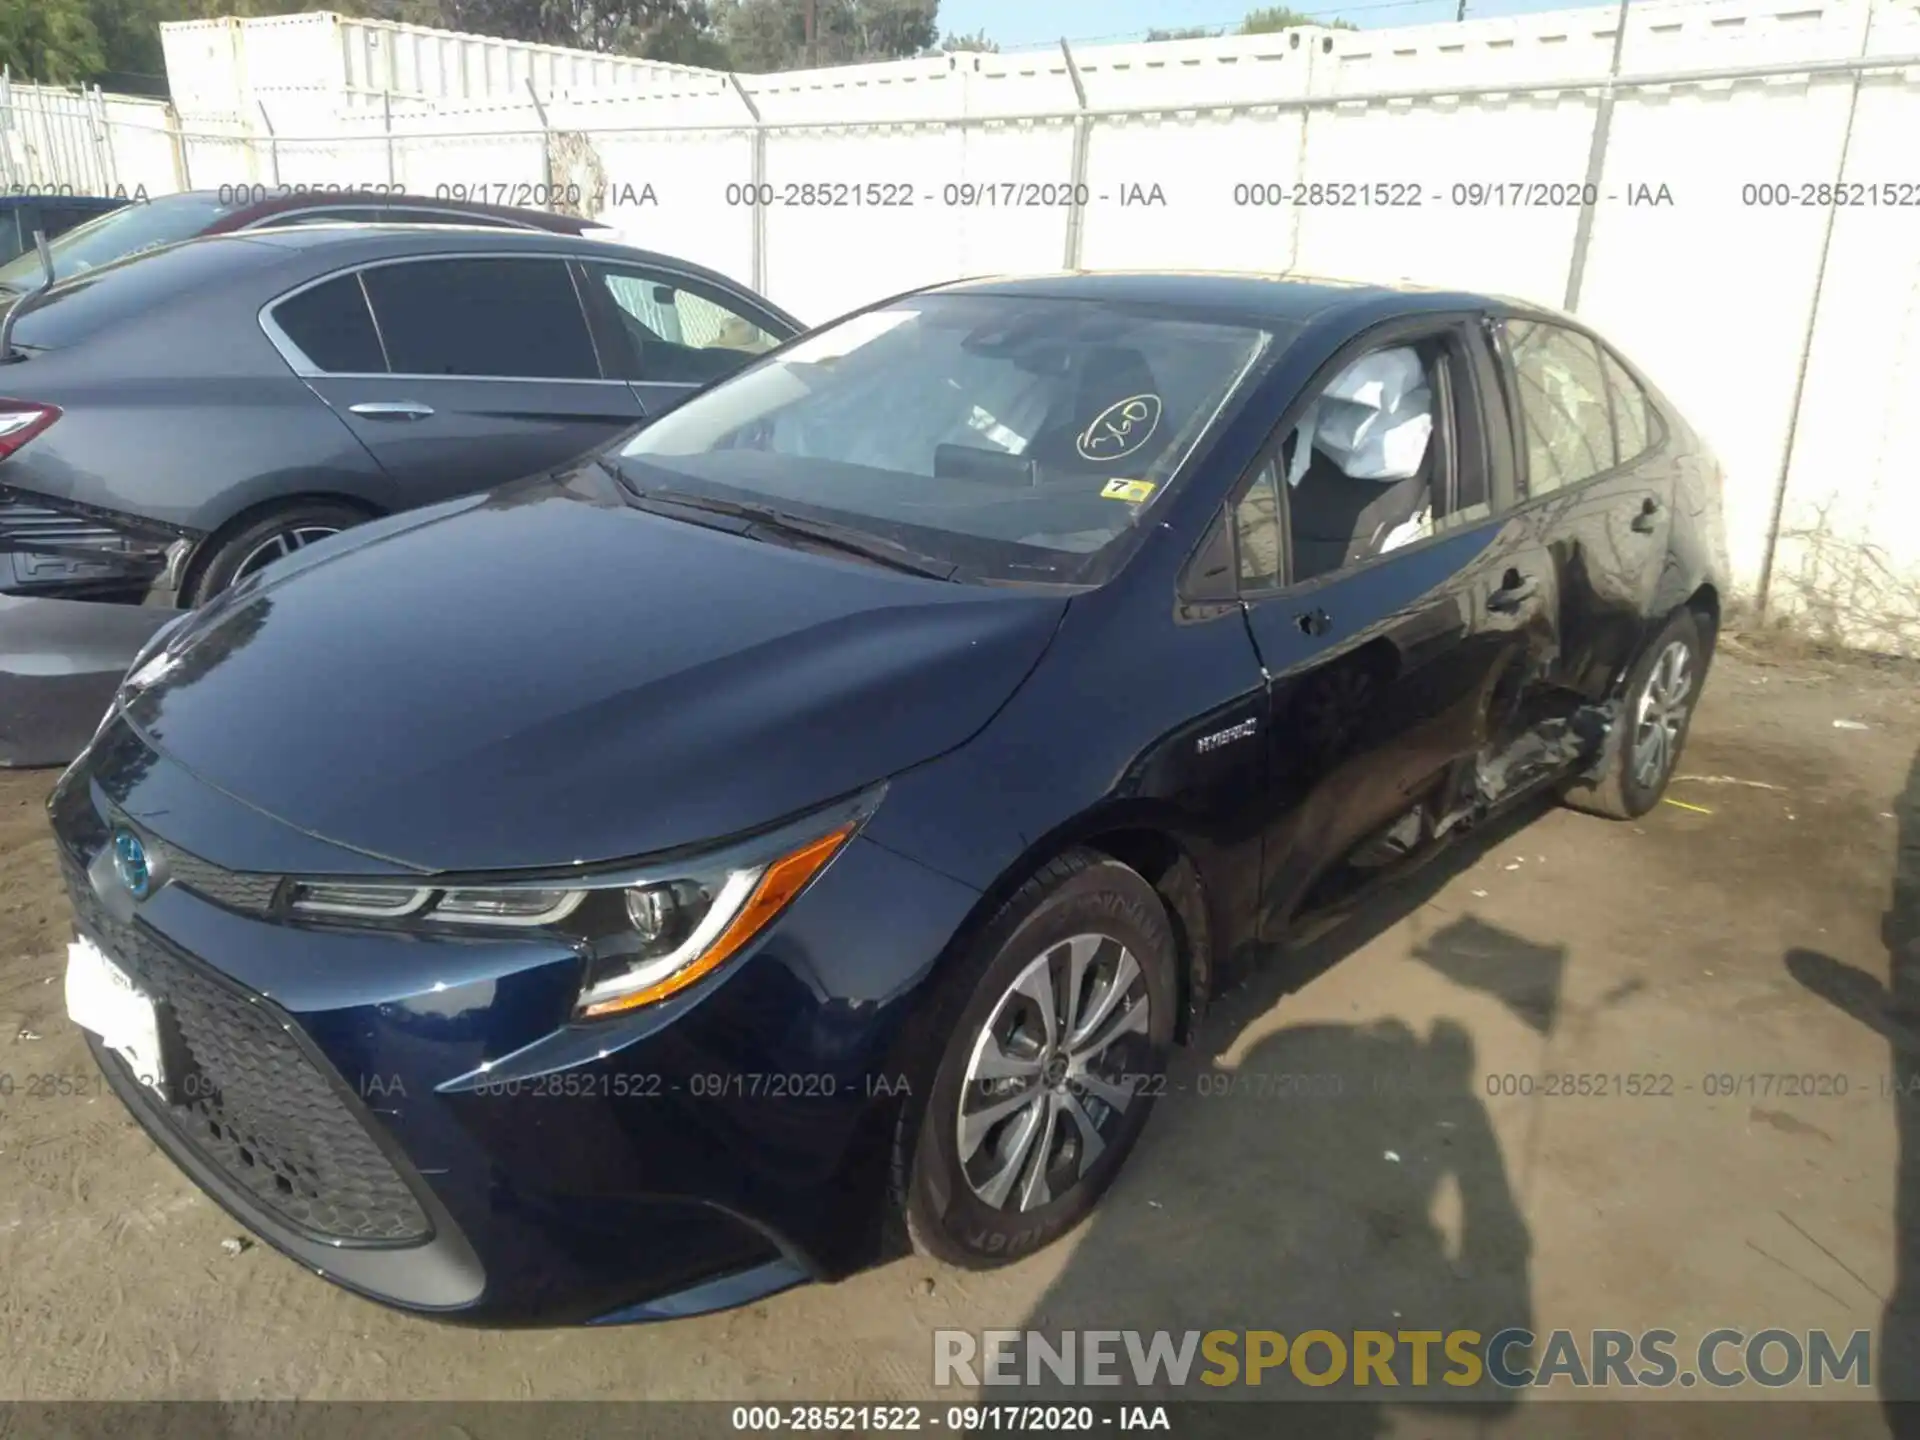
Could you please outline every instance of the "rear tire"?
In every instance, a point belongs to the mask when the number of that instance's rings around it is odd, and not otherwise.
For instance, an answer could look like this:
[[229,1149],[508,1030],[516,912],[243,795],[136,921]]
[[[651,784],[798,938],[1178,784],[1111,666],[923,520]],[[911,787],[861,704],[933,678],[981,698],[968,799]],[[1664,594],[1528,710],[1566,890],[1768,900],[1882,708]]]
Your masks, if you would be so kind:
[[312,542],[368,520],[367,513],[351,506],[329,501],[294,501],[263,514],[220,543],[197,569],[184,600],[191,605],[203,604],[249,574],[283,554],[290,553]]
[[1618,725],[1623,729],[1613,746],[1606,769],[1598,779],[1571,784],[1563,791],[1563,799],[1571,808],[1613,819],[1638,819],[1660,802],[1680,758],[1710,659],[1696,616],[1684,608],[1673,615],[1637,659],[1622,690],[1625,697]]
[[1067,1233],[1091,1211],[1136,1143],[1161,1088],[1174,1033],[1177,950],[1172,922],[1152,885],[1130,868],[1095,851],[1075,850],[1048,864],[1002,906],[936,1001],[935,1032],[949,1036],[924,1105],[903,1112],[894,1168],[908,1234],[916,1250],[968,1270],[999,1267],[1040,1249]]

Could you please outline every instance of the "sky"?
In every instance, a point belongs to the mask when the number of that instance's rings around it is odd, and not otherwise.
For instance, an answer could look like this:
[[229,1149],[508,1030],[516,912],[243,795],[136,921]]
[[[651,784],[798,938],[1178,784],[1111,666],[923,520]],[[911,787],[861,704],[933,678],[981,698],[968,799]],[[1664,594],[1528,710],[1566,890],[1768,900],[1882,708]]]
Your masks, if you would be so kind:
[[[1234,27],[1249,9],[1259,8],[1260,0],[1242,4],[1224,0],[939,0],[939,23],[944,33],[972,34],[982,30],[1005,51],[1054,44],[1061,38],[1088,43],[1116,42],[1142,38],[1147,30],[1202,26],[1219,29]],[[1457,15],[1457,0],[1356,0],[1341,6],[1330,0],[1295,0],[1295,7],[1321,18],[1343,18],[1365,29],[1452,21]],[[1577,7],[1581,0],[1468,0],[1468,18],[1532,13]]]

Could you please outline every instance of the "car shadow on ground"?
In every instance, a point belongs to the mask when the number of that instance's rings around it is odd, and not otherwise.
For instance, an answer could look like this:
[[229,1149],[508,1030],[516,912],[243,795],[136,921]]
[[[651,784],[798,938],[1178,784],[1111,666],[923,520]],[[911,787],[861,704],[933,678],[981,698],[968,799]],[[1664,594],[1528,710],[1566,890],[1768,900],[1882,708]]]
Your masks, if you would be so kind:
[[1889,905],[1880,930],[1888,955],[1888,979],[1885,984],[1867,972],[1815,950],[1789,949],[1783,961],[1789,973],[1809,990],[1881,1035],[1890,1047],[1888,1075],[1893,1085],[1898,1147],[1895,1177],[1895,1283],[1883,1315],[1874,1355],[1877,1387],[1888,1406],[1889,1429],[1896,1436],[1920,1436],[1920,1345],[1920,754],[1915,754],[1902,792],[1892,803],[1898,831]]
[[[1424,1033],[1398,1020],[1284,1025],[1224,1064],[1217,1058],[1296,990],[1427,903],[1446,884],[1539,815],[1541,803],[1491,823],[1376,896],[1302,948],[1269,955],[1248,984],[1217,1002],[1175,1067],[1140,1149],[1082,1232],[1062,1273],[1021,1325],[1057,1349],[1061,1331],[1173,1331],[1279,1331],[1294,1349],[1305,1331],[1330,1331],[1347,1351],[1355,1330],[1495,1333],[1509,1326],[1531,1329],[1530,1240],[1478,1082],[1474,1039],[1463,1024],[1441,1017]],[[1020,1399],[1337,1401],[1290,1413],[1316,1436],[1371,1437],[1389,1431],[1391,1408],[1476,1404],[1480,1420],[1495,1418],[1513,1399],[1483,1377],[1468,1385],[1439,1342],[1431,1345],[1425,1385],[1415,1383],[1410,1347],[1396,1339],[1396,1388],[1352,1385],[1352,1354],[1335,1384],[1305,1384],[1285,1360],[1248,1384],[1246,1342],[1232,1347],[1242,1369],[1229,1385],[1201,1383],[1200,1375],[1221,1369],[1199,1354],[1184,1385],[1137,1384],[1125,1348],[1118,1350],[1121,1383],[1105,1389],[1024,1386]],[[1415,956],[1459,984],[1487,992],[1544,1034],[1558,1015],[1566,953],[1464,915],[1429,935]],[[1305,1374],[1326,1374],[1335,1353],[1322,1341],[1307,1346]],[[980,1399],[1006,1401],[1012,1393],[983,1384]]]

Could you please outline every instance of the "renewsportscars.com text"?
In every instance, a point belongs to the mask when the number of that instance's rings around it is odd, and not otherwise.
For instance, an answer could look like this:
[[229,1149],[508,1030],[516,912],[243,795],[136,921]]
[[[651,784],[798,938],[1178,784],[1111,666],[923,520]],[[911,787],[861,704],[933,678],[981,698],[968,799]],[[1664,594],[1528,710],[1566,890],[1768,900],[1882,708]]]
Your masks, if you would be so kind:
[[1486,1334],[1472,1330],[1240,1331],[1035,1330],[934,1331],[934,1384],[938,1387],[1018,1386],[1251,1387],[1406,1387],[1593,1388],[1872,1387],[1871,1332],[1835,1336],[1823,1330],[1717,1328],[1685,1344],[1673,1330],[1555,1330],[1542,1335],[1517,1327]]

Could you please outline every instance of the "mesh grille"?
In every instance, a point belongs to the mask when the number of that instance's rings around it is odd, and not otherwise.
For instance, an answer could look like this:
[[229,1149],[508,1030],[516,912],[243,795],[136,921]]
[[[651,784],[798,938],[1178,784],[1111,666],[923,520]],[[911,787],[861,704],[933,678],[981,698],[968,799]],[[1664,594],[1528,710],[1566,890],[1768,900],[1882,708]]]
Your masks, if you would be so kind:
[[178,1104],[143,1091],[149,1111],[277,1219],[317,1238],[365,1245],[402,1244],[428,1239],[432,1227],[408,1186],[337,1092],[333,1081],[310,1061],[270,1008],[214,976],[140,925],[120,925],[106,913],[80,870],[70,862],[62,867],[81,927],[172,1013],[191,1063],[177,1081]]

